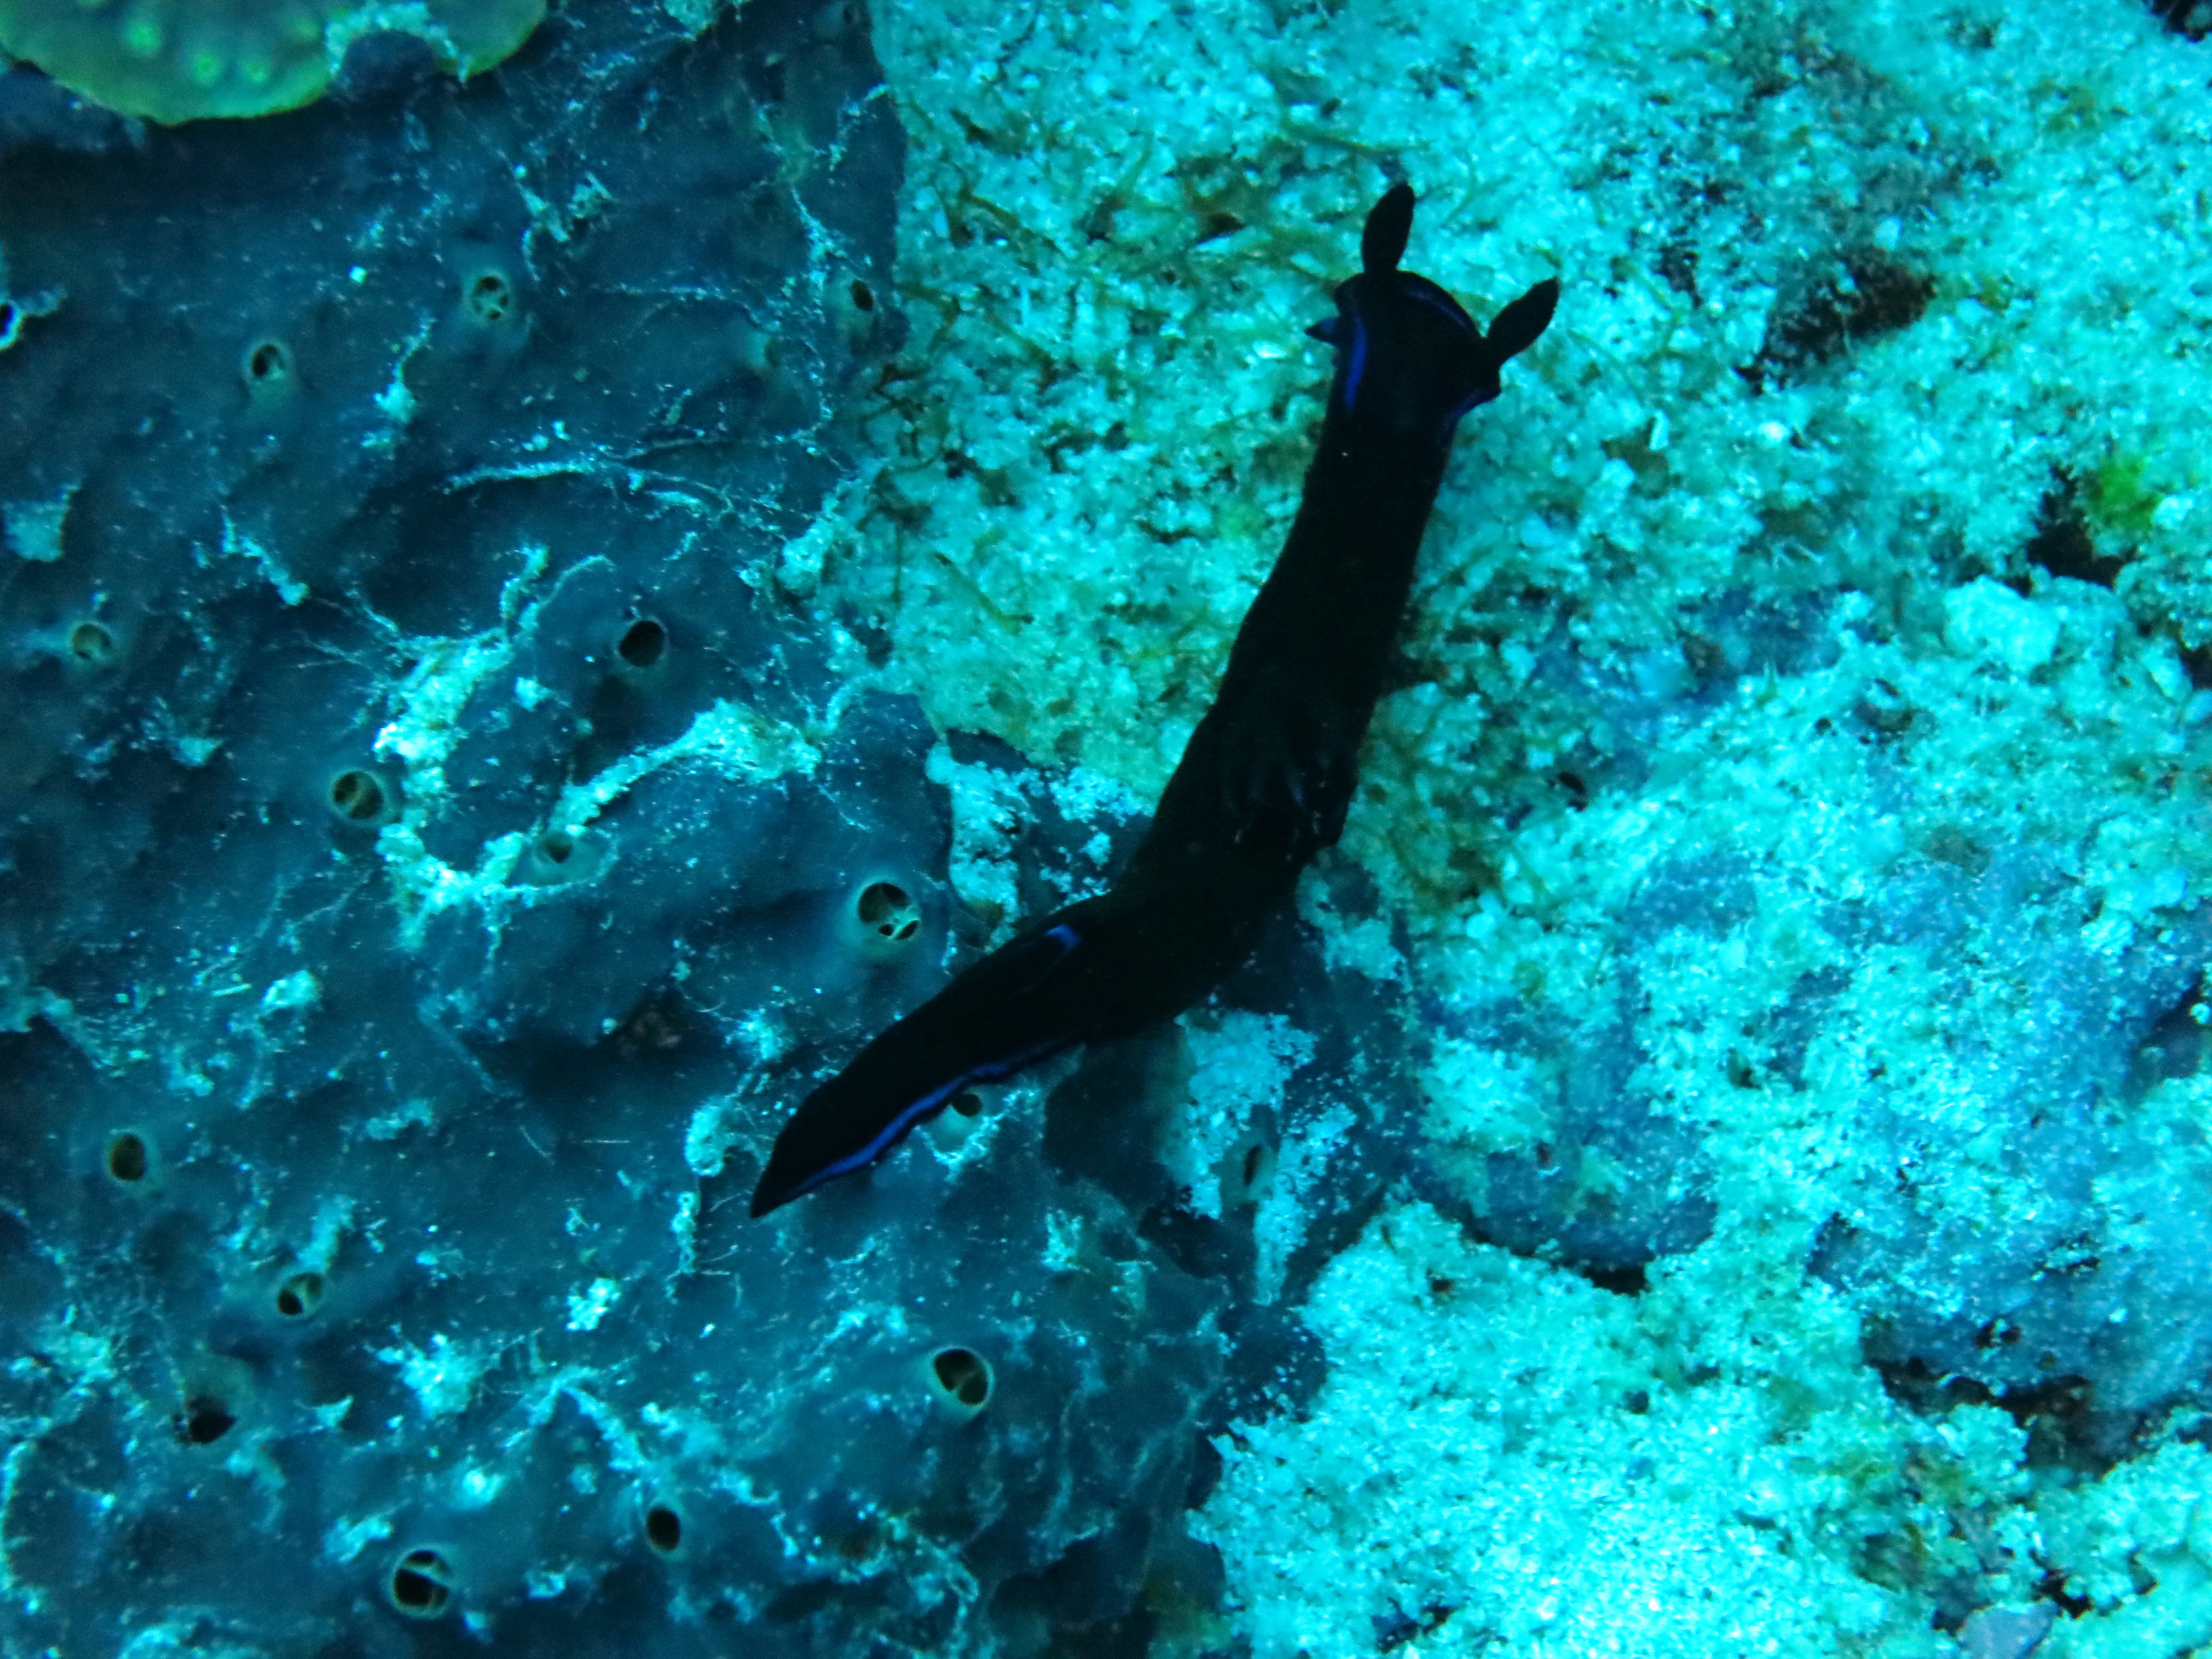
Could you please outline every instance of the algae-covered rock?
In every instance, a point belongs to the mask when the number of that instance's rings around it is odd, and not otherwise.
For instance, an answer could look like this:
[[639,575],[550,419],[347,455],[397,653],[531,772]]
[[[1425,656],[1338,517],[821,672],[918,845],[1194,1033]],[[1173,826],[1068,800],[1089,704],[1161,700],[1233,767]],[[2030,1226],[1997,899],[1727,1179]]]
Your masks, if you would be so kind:
[[320,97],[356,38],[388,30],[414,35],[425,41],[442,67],[465,77],[491,67],[514,53],[544,18],[544,0],[422,0],[411,4],[362,3],[361,0],[83,0],[64,5],[45,0],[0,0],[0,50],[36,64],[72,91],[118,112],[170,124],[210,117],[252,117],[300,106]]

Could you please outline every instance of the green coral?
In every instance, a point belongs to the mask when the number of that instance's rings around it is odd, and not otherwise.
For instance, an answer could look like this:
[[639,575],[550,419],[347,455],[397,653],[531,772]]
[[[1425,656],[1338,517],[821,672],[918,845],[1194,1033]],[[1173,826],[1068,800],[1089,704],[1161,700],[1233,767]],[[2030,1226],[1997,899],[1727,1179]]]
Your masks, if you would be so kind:
[[412,33],[428,44],[444,67],[464,76],[490,68],[516,51],[544,17],[544,0],[425,0],[380,4],[356,0],[0,0],[0,52],[31,62],[74,92],[115,110],[168,124],[209,117],[251,117],[296,107],[320,96],[354,39],[381,30]]
[[2132,544],[2149,534],[2158,508],[2167,495],[2154,475],[2154,458],[2138,452],[2117,448],[2087,477],[2086,515],[2093,527]]

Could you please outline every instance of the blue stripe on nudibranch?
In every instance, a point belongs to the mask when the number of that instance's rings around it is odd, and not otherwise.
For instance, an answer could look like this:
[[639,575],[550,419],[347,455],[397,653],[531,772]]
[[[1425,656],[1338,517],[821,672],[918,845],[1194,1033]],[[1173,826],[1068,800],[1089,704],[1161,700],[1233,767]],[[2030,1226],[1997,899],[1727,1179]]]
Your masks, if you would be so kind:
[[1401,291],[1407,297],[1425,305],[1450,319],[1469,334],[1480,336],[1480,331],[1463,308],[1450,296],[1424,279],[1406,276],[1401,277]]
[[1364,324],[1354,312],[1350,318],[1352,331],[1345,389],[1345,407],[1348,410],[1354,407],[1367,358],[1367,332]]
[[970,1074],[963,1074],[927,1094],[899,1113],[876,1136],[858,1151],[825,1166],[793,1191],[794,1198],[829,1181],[866,1166],[914,1127],[923,1116],[939,1107],[971,1081]]
[[[860,1170],[873,1162],[921,1121],[942,1107],[963,1090],[978,1083],[994,1082],[1012,1075],[1068,1044],[1057,1041],[1028,1048],[1011,1057],[975,1066],[934,1089],[896,1115],[874,1138],[857,1151],[820,1169],[793,1188],[788,1197],[797,1198],[834,1179]],[[1053,934],[1066,933],[1073,938],[1073,930],[1064,926],[1051,930]]]

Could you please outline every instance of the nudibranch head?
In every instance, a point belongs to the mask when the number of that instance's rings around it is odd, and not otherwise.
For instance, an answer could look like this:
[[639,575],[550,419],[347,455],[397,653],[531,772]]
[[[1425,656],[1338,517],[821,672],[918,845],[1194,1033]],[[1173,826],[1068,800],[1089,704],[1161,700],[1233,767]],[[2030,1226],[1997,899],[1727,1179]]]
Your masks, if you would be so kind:
[[1556,281],[1542,282],[1504,309],[1487,336],[1452,295],[1429,278],[1398,269],[1411,228],[1414,195],[1402,184],[1395,186],[1370,210],[1362,242],[1363,270],[1336,289],[1337,314],[1308,330],[1311,335],[1338,348],[1340,355],[1330,409],[1359,427],[1395,441],[1425,441],[1440,448],[1448,445],[1459,420],[1474,407],[1499,395],[1499,370],[1505,361],[1533,343],[1548,324],[1559,295]]

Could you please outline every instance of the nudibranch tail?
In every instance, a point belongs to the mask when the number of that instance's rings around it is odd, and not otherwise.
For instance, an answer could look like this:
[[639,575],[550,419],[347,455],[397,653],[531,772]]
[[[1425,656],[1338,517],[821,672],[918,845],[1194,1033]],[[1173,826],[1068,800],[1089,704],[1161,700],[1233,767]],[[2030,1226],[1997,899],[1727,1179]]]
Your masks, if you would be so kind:
[[1065,911],[1050,924],[1018,937],[966,971],[933,998],[874,1039],[842,1072],[811,1092],[780,1133],[752,1198],[750,1213],[757,1218],[838,1176],[855,1172],[880,1159],[917,1126],[941,1110],[963,1089],[1008,1076],[1083,1037],[1080,1030],[1071,1030],[1053,983],[1055,970],[1083,942]]

